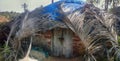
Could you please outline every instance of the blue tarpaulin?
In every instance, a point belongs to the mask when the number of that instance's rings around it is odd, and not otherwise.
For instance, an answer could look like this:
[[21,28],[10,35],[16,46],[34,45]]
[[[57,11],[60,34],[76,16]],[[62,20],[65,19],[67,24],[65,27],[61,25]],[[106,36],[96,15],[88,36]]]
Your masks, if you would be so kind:
[[44,12],[41,13],[47,13],[51,14],[52,19],[55,20],[60,20],[59,17],[60,15],[58,11],[59,10],[58,7],[59,3],[64,2],[65,4],[64,3],[63,8],[65,13],[70,12],[72,12],[77,9],[81,7],[81,10],[85,3],[85,0],[59,0],[61,1],[54,2],[54,3],[44,7]]
[[59,1],[64,1],[68,3],[82,3],[87,1],[85,0],[61,0]]

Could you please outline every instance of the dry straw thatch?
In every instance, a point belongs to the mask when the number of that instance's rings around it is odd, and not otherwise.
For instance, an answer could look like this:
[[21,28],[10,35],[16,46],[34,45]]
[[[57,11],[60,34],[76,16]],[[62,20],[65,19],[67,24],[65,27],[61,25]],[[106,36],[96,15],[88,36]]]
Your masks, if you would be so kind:
[[62,18],[64,18],[64,20],[63,20],[71,30],[75,32],[83,42],[83,43],[85,46],[86,47],[84,56],[85,60],[86,61],[96,61],[102,57],[107,57],[107,61],[111,61],[112,60],[111,58],[115,56],[116,56],[118,60],[116,61],[119,61],[120,57],[119,55],[120,53],[118,44],[117,40],[117,36],[115,26],[116,20],[118,19],[115,15],[103,12],[99,10],[96,10],[97,8],[90,4],[89,4],[85,6],[82,14],[80,14],[81,12],[79,9],[73,13],[69,15],[64,14],[64,11],[62,11],[62,5],[59,7],[61,10]]

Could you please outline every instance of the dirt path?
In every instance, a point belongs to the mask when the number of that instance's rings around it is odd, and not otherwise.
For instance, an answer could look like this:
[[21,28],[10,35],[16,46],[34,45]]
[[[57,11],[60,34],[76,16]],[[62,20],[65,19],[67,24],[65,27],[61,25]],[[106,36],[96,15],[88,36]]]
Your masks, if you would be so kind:
[[79,58],[80,57],[74,58],[65,58],[53,57],[49,57],[43,61],[84,61]]

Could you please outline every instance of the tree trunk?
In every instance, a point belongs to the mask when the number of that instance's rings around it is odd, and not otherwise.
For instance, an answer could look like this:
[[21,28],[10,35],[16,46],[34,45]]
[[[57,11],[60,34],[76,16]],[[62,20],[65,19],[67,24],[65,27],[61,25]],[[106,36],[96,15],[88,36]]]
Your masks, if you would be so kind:
[[52,0],[52,3],[54,3],[54,0]]
[[108,2],[109,4],[108,0],[105,0],[105,11],[108,11]]
[[115,8],[115,1],[113,0],[113,8]]

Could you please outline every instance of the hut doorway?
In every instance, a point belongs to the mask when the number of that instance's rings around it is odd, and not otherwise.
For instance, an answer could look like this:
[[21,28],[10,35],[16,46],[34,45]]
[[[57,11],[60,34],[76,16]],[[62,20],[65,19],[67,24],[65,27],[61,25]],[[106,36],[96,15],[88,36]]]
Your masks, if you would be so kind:
[[56,56],[67,57],[67,58],[72,56],[73,52],[72,44],[73,40],[72,41],[73,32],[72,34],[71,30],[67,29],[56,28],[51,32],[53,32],[53,36],[51,42],[51,50],[53,55]]

